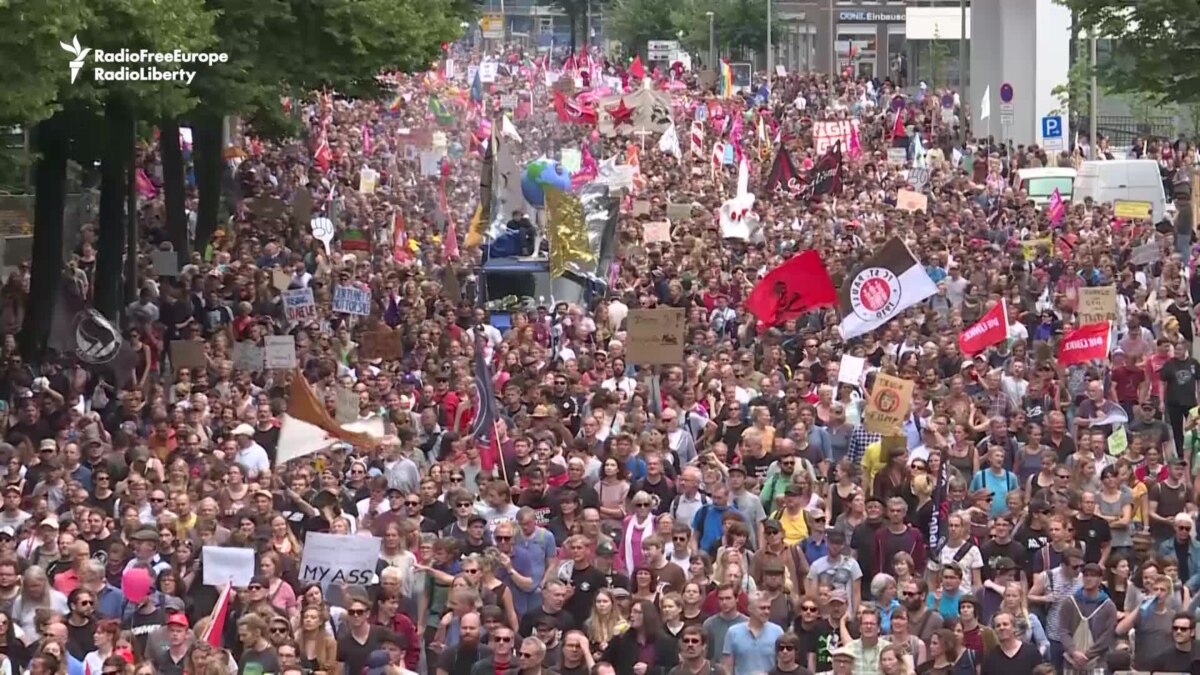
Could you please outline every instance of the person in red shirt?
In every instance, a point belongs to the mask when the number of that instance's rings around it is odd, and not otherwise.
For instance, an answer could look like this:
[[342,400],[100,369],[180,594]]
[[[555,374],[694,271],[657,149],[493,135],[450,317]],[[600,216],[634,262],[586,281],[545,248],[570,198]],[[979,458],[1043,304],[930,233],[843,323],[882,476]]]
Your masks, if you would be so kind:
[[1127,355],[1122,348],[1117,348],[1112,355],[1113,370],[1112,375],[1112,395],[1132,419],[1134,415],[1134,409],[1138,403],[1148,400],[1150,385],[1145,368],[1130,363]]

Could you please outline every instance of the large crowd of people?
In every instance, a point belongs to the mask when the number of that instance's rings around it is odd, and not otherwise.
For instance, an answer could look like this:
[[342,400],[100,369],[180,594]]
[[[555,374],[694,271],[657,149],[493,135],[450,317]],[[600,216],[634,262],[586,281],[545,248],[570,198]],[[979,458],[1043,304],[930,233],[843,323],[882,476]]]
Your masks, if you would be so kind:
[[[1195,637],[1200,578],[1195,491],[1199,441],[1188,182],[1196,147],[1152,139],[1138,149],[1178,185],[1176,223],[1117,219],[1110,203],[1074,202],[1052,219],[1014,181],[1019,168],[1072,164],[1091,150],[1055,154],[972,135],[968,111],[958,101],[944,114],[942,92],[828,74],[776,74],[737,93],[682,67],[654,69],[645,83],[669,94],[683,156],[660,150],[656,138],[610,136],[557,118],[545,72],[572,78],[584,60],[504,48],[489,55],[502,66],[481,93],[466,74],[485,54],[456,44],[435,73],[390,77],[384,101],[347,100],[330,91],[297,102],[309,141],[244,141],[229,167],[239,202],[208,246],[170,276],[149,263],[162,240],[161,164],[146,149],[141,292],[120,325],[136,358],[131,373],[104,378],[71,353],[24,365],[5,335],[7,424],[0,450],[0,673],[44,675],[295,675],[706,675],[1095,673],[1129,669],[1200,673]],[[499,99],[515,95],[513,152],[518,166],[571,149],[598,161],[639,162],[636,201],[622,202],[603,290],[576,304],[537,298],[499,331],[479,297],[487,246],[465,241],[477,208]],[[769,326],[744,306],[758,279],[795,254],[812,248],[839,285],[888,240],[899,237],[915,255],[938,291],[878,328],[843,340],[837,308],[820,308]],[[384,430],[371,444],[340,440],[297,458],[279,440],[300,377],[334,415],[342,389],[357,394],[359,419]],[[801,174],[823,159],[812,130],[828,120],[854,120],[854,143],[841,156],[840,189],[819,195],[765,189],[774,157],[786,148]],[[301,562],[310,533],[379,537],[380,557],[369,583],[306,581]],[[739,167],[692,150],[688,132],[698,118],[708,143],[724,138],[745,155],[762,229],[751,239],[723,239],[717,212],[733,192]],[[1111,357],[1061,366],[1055,345],[1079,324],[1081,290],[1116,286]],[[686,310],[684,359],[648,367],[629,346],[629,310],[668,307]],[[870,433],[864,415],[875,380],[886,374],[914,384],[896,436]],[[237,361],[238,345],[293,334],[299,368],[266,370]],[[206,548],[250,549],[254,575],[234,588],[205,578]],[[958,335],[1003,301],[1008,338],[974,355],[961,352]],[[392,328],[402,344],[398,359],[361,355],[364,334]],[[334,288],[349,285],[372,294],[365,317],[332,311]],[[580,77],[640,88],[621,63],[595,58]],[[896,208],[912,167],[927,169],[924,210]],[[26,280],[16,275],[6,289],[6,325],[18,325]],[[311,287],[316,315],[291,316],[282,293]],[[85,228],[70,273],[94,271],[94,232]],[[675,204],[692,204],[691,217],[674,217],[666,241],[645,234]],[[475,353],[487,361],[495,403],[480,400]],[[498,213],[507,228],[541,234],[526,213]],[[202,343],[203,365],[182,366],[182,340]],[[337,228],[329,244],[308,228],[309,211]],[[861,379],[839,377],[844,356],[865,359]],[[497,417],[482,443],[472,422],[488,407]],[[1134,262],[1133,249],[1157,241],[1160,255]],[[428,171],[421,154],[440,148],[437,170]]]

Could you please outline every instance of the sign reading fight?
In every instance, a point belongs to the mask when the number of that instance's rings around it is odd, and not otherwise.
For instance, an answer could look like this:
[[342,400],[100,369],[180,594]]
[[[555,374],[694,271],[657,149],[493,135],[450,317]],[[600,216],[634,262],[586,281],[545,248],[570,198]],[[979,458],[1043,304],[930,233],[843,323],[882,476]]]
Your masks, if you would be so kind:
[[314,582],[326,587],[332,583],[343,582],[348,585],[366,585],[372,583],[381,546],[381,539],[374,537],[310,533],[306,537],[300,569],[300,581],[305,582]]

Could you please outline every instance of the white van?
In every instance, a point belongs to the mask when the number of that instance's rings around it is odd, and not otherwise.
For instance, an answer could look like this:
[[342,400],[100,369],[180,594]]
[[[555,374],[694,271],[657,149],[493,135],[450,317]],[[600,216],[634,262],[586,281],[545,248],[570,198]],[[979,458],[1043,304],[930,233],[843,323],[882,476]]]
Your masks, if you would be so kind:
[[1095,202],[1109,204],[1117,200],[1141,201],[1151,203],[1153,222],[1159,222],[1170,211],[1158,164],[1155,160],[1102,160],[1082,162],[1075,181],[1074,197],[1077,202],[1089,197]]
[[1072,168],[1028,168],[1018,170],[1018,189],[1023,190],[1038,208],[1042,208],[1057,188],[1063,200],[1068,203],[1072,201],[1074,186],[1076,179],[1076,170]]

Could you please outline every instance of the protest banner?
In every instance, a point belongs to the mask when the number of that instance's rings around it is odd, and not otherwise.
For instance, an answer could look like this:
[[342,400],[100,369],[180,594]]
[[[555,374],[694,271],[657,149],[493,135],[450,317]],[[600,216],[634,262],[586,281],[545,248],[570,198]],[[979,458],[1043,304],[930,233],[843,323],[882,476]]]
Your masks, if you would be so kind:
[[192,340],[171,340],[170,347],[171,360],[176,372],[180,369],[207,368],[206,347],[208,343]]
[[351,286],[336,286],[334,290],[332,300],[332,311],[361,316],[369,316],[371,309],[371,290],[361,289]]
[[910,190],[901,189],[897,193],[897,209],[909,212],[917,211],[928,212],[928,197],[921,193]]
[[671,241],[670,229],[672,225],[667,221],[646,222],[643,227],[643,242],[647,244],[654,243],[667,243]]
[[1151,242],[1135,247],[1131,254],[1131,263],[1135,265],[1147,265],[1152,264],[1162,258],[1161,249],[1157,241],[1151,241]]
[[244,588],[249,585],[256,571],[254,550],[249,548],[214,546],[204,546],[202,549],[203,583],[208,586],[216,587],[228,584],[236,588]]
[[365,586],[371,583],[374,577],[382,540],[376,537],[309,532],[305,540],[299,575],[301,581],[319,583],[324,587],[334,583]]
[[626,320],[628,357],[631,363],[653,365],[677,364],[683,360],[683,347],[686,335],[685,310],[674,308],[661,308],[657,309],[630,309]]
[[914,386],[913,382],[881,373],[877,373],[862,419],[867,431],[888,436],[900,435],[902,431],[902,422],[911,405]]
[[1079,289],[1078,302],[1079,300],[1078,319],[1079,325],[1084,325],[1115,320],[1117,304],[1115,286],[1110,285],[1101,287],[1087,287]]
[[313,293],[311,287],[287,290],[282,293],[286,318],[292,322],[299,322],[317,319],[317,313]]
[[819,156],[823,155],[839,141],[843,152],[848,152],[853,131],[859,127],[859,122],[856,118],[852,120],[838,120],[818,121],[814,122],[812,131],[815,153]]
[[265,351],[264,360],[266,369],[294,369],[297,364],[295,340],[294,335],[284,335],[278,336],[273,335],[265,337]]
[[262,347],[253,343],[246,341],[233,343],[232,359],[235,369],[258,373],[263,370],[264,360],[264,351]]

